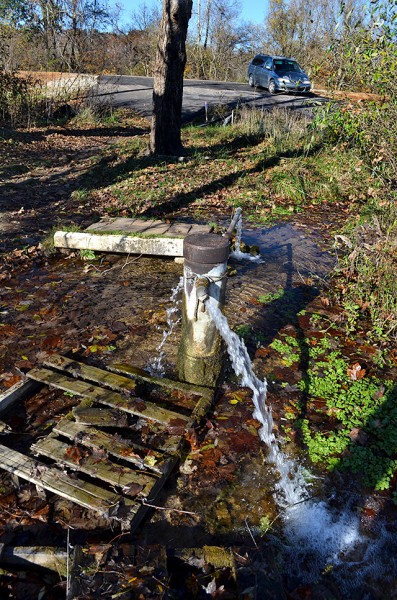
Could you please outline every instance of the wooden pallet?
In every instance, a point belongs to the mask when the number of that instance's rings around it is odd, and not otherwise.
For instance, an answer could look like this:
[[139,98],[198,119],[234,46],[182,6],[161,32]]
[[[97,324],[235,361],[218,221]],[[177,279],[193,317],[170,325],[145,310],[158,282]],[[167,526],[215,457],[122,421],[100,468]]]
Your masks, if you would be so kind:
[[[209,408],[213,398],[212,390],[165,379],[152,377],[138,370],[119,365],[112,372],[94,367],[64,356],[54,355],[45,361],[44,365],[27,373],[28,381],[25,385],[28,389],[34,381],[76,395],[76,404],[71,412],[63,416],[47,435],[31,446],[28,455],[22,454],[5,445],[0,445],[0,467],[49,491],[99,513],[106,518],[120,522],[124,528],[136,529],[150,504],[154,502],[169,475],[178,462],[180,451],[186,435]],[[127,375],[123,371],[133,371]]]
[[186,236],[195,233],[208,233],[212,232],[212,226],[208,225],[191,224],[178,222],[168,223],[158,220],[146,220],[120,217],[114,218],[107,217],[88,227],[84,232],[73,232],[57,231],[54,235],[54,247],[76,250],[87,250],[118,253],[133,253],[149,255],[183,257],[183,241]]

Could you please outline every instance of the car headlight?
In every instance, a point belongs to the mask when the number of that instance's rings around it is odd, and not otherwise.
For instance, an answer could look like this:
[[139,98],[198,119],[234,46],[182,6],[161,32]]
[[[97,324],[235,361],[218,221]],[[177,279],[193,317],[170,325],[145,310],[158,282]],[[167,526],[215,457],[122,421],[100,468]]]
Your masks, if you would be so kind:
[[288,76],[284,76],[283,80],[286,82],[290,82],[290,78]]

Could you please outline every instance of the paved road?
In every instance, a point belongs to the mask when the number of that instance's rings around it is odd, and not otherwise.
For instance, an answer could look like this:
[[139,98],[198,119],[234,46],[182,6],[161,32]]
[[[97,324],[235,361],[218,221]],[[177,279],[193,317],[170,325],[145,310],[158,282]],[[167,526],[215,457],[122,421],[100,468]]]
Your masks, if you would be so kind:
[[[219,104],[234,106],[238,103],[244,103],[250,106],[267,109],[277,106],[293,109],[306,110],[315,102],[324,101],[324,97],[318,96],[293,95],[279,94],[272,96],[266,90],[259,88],[252,89],[246,84],[184,79],[184,92],[182,113],[184,121],[188,121],[194,118],[199,111],[203,111],[206,103],[209,107]],[[111,94],[113,106],[125,106],[131,107],[144,116],[150,117],[153,85],[153,79],[148,77],[116,76],[101,76],[99,83],[99,94]]]

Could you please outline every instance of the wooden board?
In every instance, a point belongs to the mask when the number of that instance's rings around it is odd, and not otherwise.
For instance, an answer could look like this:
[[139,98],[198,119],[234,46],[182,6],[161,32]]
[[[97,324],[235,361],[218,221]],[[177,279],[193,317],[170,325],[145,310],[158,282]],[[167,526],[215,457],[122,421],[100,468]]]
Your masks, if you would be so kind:
[[78,456],[73,460],[73,454],[68,451],[71,447],[54,436],[49,436],[40,440],[32,446],[32,451],[36,454],[40,454],[56,460],[59,465],[65,464],[74,471],[79,471],[100,479],[114,486],[123,488],[123,492],[127,495],[131,495],[129,489],[133,484],[141,488],[138,492],[133,494],[133,496],[148,496],[157,479],[142,473],[135,472],[129,468],[120,466],[108,459],[106,451],[96,459],[94,454],[82,453],[80,460]]
[[10,388],[6,391],[0,394],[0,414],[4,413],[11,408],[13,404],[26,397],[34,393],[38,389],[40,388],[40,384],[31,380],[26,381],[21,381],[17,383]]
[[54,432],[71,440],[75,440],[78,436],[87,447],[92,448],[102,449],[115,457],[131,464],[142,470],[146,470],[161,474],[166,471],[166,465],[167,457],[162,453],[152,449],[148,454],[148,449],[141,445],[120,441],[110,434],[91,427],[84,426],[69,419],[65,418],[58,422],[53,429]]
[[[126,502],[121,496],[104,488],[69,476],[59,469],[48,466],[0,444],[0,463],[2,468],[15,475],[55,493],[84,507],[96,510],[104,517],[113,516],[117,519],[118,507]],[[138,509],[139,505],[128,499],[129,509]]]
[[[169,475],[177,464],[185,437],[190,435],[190,430],[208,409],[212,401],[213,391],[206,388],[154,377],[134,368],[123,373],[99,369],[70,358],[55,355],[46,359],[44,367],[33,369],[28,374],[28,386],[47,385],[76,395],[76,403],[71,412],[65,415],[52,427],[52,431],[32,445],[26,455],[16,452],[5,445],[0,447],[0,467],[45,489],[83,506],[97,511],[103,516],[133,530],[138,526],[150,504],[154,501]],[[36,459],[45,456],[46,465]],[[3,433],[2,441],[7,442],[7,433]],[[10,435],[10,446],[14,438]]]
[[83,407],[75,407],[72,411],[76,422],[84,425],[99,426],[117,428],[123,428],[128,426],[128,418],[126,414],[120,410],[99,408]]
[[188,417],[153,404],[140,398],[133,397],[127,398],[116,392],[110,391],[95,385],[60,374],[45,368],[34,369],[27,373],[28,377],[36,381],[53,386],[73,394],[81,396],[85,396],[92,400],[111,407],[123,410],[134,415],[168,425],[174,421],[178,421],[182,420],[188,423]]
[[116,391],[124,391],[134,392],[136,387],[136,381],[128,377],[117,375],[111,372],[88,365],[60,355],[55,354],[46,359],[43,364],[48,367],[64,371],[76,378],[97,383]]

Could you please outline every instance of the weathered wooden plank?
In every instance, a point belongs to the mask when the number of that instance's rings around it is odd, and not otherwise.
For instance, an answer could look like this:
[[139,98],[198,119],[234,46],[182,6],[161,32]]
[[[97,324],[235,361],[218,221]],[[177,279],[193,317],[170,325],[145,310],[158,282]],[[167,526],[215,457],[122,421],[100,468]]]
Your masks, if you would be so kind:
[[136,386],[136,382],[130,378],[116,374],[106,370],[91,366],[67,357],[55,354],[44,360],[43,364],[46,366],[59,369],[65,371],[74,377],[100,384],[116,391],[123,391],[134,392]]
[[91,427],[87,427],[65,418],[60,421],[54,426],[53,431],[74,441],[77,435],[81,443],[91,448],[101,448],[110,454],[125,461],[129,462],[144,470],[149,470],[155,473],[162,474],[166,469],[168,463],[169,457],[156,450],[150,450],[137,444],[126,441],[119,441],[109,434]]
[[144,231],[151,227],[164,225],[164,221],[158,220],[148,220],[131,218],[121,217],[116,217],[112,218],[106,217],[97,222],[89,226],[86,230],[91,232],[96,231],[117,231],[129,233],[139,233]]
[[[76,377],[104,385],[116,391],[134,391],[136,387],[136,380],[145,382],[164,389],[172,391],[177,390],[185,394],[187,398],[191,398],[191,407],[194,413],[194,418],[200,418],[207,412],[213,400],[214,391],[209,388],[192,385],[164,378],[155,377],[150,375],[141,369],[137,369],[133,367],[125,365],[111,365],[112,372],[97,368],[60,355],[55,354],[44,360],[44,365],[62,370]],[[135,378],[135,380],[116,373],[125,372]]]
[[128,427],[128,419],[126,413],[115,409],[93,408],[87,408],[79,406],[72,409],[73,415],[76,421],[77,422],[84,425],[89,425],[106,427],[117,428],[124,428]]
[[149,402],[133,397],[127,398],[120,394],[79,380],[74,379],[44,368],[38,368],[32,370],[27,373],[28,378],[35,380],[84,397],[88,397],[102,404],[125,411],[137,416],[167,425],[173,422],[183,422],[187,423],[189,419],[184,415],[161,407]]
[[32,446],[32,452],[52,458],[59,464],[64,464],[73,469],[89,475],[94,478],[98,478],[112,485],[121,487],[126,495],[139,496],[148,496],[157,479],[156,477],[134,471],[130,468],[124,467],[111,462],[106,456],[106,452],[102,450],[103,453],[97,461],[91,453],[87,456],[82,455],[82,459],[76,463],[71,459],[70,446],[51,435],[40,440]]
[[4,392],[0,394],[0,414],[5,412],[15,403],[36,392],[41,386],[40,384],[31,380],[24,381],[22,380],[17,383]]
[[172,235],[181,236],[181,235],[186,236],[188,235],[192,228],[192,224],[175,222],[170,225],[170,226],[168,230],[167,235],[172,236]]
[[[125,373],[138,380],[141,380],[166,389],[174,390],[178,390],[188,395],[205,397],[212,401],[214,394],[214,389],[173,380],[166,378],[160,378],[151,376],[143,370],[127,364],[120,363],[116,363],[106,367],[115,373]],[[192,409],[195,405],[193,402]],[[193,401],[196,402],[197,398]]]
[[210,233],[212,230],[212,226],[208,225],[203,225],[193,224],[191,231],[189,232],[190,234],[203,233]]
[[19,567],[25,567],[28,565],[32,567],[39,567],[56,571],[61,577],[67,577],[67,551],[61,548],[45,546],[5,546],[1,554],[1,562],[7,565],[15,565]]
[[54,235],[54,246],[58,248],[64,248],[74,250],[88,250],[104,252],[131,254],[138,254],[158,256],[183,256],[183,238],[169,237],[140,237],[126,234],[124,235],[102,235],[86,232],[71,232],[57,231]]
[[164,225],[164,221],[157,219],[142,219],[122,217],[115,217],[113,218],[105,217],[97,223],[90,226],[85,230],[90,231],[97,229],[97,225],[101,225],[102,230],[126,232],[143,232],[149,228]]
[[132,500],[125,499],[119,495],[94,485],[78,479],[73,479],[55,467],[49,467],[33,459],[0,444],[0,468],[42,487],[47,490],[87,508],[95,510],[105,517],[113,516],[117,519],[117,511],[121,501],[133,513],[140,506]]
[[173,237],[168,235],[169,227],[170,229],[170,224],[164,223],[163,224],[155,226],[153,225],[144,230],[144,235],[157,236],[162,236],[167,235],[167,237]]

